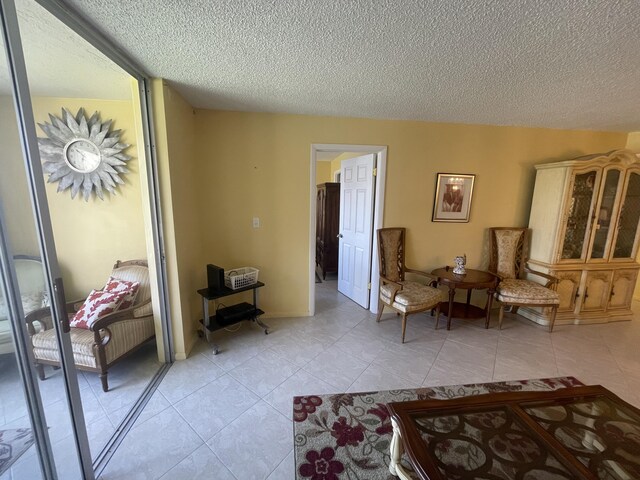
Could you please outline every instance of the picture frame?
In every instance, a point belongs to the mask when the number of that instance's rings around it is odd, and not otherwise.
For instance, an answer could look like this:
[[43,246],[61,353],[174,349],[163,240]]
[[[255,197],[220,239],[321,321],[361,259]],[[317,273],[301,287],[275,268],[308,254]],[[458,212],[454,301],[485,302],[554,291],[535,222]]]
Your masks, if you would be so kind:
[[475,178],[475,174],[437,173],[436,187],[432,217],[432,222],[451,222],[464,223],[469,222],[471,204]]

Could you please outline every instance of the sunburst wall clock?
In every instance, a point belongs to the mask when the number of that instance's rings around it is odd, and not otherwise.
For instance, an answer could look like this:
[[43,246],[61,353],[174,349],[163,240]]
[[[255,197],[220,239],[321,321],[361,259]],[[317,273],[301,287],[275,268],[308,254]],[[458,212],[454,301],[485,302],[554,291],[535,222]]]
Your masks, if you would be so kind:
[[102,122],[97,111],[88,120],[82,107],[75,116],[67,109],[63,107],[61,118],[49,113],[50,123],[37,124],[48,137],[38,139],[44,172],[49,174],[48,183],[59,182],[57,191],[62,192],[70,188],[72,199],[81,191],[85,201],[89,200],[93,191],[100,199],[104,200],[104,189],[115,196],[117,184],[125,184],[119,176],[129,172],[126,164],[132,157],[122,152],[131,145],[119,143],[121,130],[110,131],[112,120]]

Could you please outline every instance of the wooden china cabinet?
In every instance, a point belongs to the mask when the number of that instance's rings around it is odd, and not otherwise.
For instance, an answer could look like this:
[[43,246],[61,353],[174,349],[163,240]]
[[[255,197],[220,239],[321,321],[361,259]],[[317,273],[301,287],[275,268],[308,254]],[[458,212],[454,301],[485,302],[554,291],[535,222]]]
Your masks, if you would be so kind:
[[316,265],[321,268],[324,280],[327,272],[333,273],[338,271],[338,254],[339,244],[338,237],[339,229],[340,195],[340,183],[329,182],[317,185],[316,236]]
[[[555,323],[598,323],[632,319],[631,302],[640,265],[636,261],[638,246],[640,211],[640,159],[630,150],[619,150],[604,154],[589,155],[566,161],[537,165],[536,180],[529,223],[532,232],[530,256],[530,264],[559,278],[558,291],[561,300]],[[549,312],[543,309],[520,308],[522,315],[541,324],[548,324]]]

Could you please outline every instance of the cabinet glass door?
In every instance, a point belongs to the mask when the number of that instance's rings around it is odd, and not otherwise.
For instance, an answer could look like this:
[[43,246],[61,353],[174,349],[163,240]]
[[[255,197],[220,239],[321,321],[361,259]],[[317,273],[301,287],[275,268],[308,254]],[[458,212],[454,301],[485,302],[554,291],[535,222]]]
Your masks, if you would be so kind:
[[634,258],[636,253],[637,233],[640,216],[640,173],[636,172],[630,172],[627,178],[627,182],[620,212],[617,228],[613,258],[621,259]]
[[598,171],[594,169],[583,173],[579,173],[574,176],[572,190],[568,205],[568,213],[564,238],[561,254],[561,259],[585,259],[590,231],[589,227],[593,205],[594,195],[598,178]]
[[618,186],[622,176],[620,170],[616,169],[610,169],[606,173],[596,217],[597,221],[595,222],[592,248],[590,258],[593,259],[603,259],[607,257],[611,238],[613,232],[614,208],[618,191]]

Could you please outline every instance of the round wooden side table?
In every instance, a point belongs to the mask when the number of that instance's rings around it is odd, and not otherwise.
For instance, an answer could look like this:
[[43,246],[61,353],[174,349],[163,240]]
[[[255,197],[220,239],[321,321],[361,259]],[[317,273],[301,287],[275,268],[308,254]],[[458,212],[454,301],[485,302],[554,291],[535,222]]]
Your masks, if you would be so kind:
[[[480,318],[485,317],[485,328],[489,328],[490,315],[491,307],[494,293],[499,282],[499,277],[489,272],[479,270],[467,269],[465,275],[454,274],[452,267],[442,267],[434,270],[430,273],[438,278],[438,284],[446,285],[449,289],[449,302],[442,302],[440,306],[441,312],[448,316],[447,325],[447,330],[450,330],[451,321],[452,317],[459,318]],[[487,289],[487,302],[484,309],[470,304],[471,294],[473,289]],[[466,303],[455,302],[454,299],[456,289],[467,289],[467,299]]]

